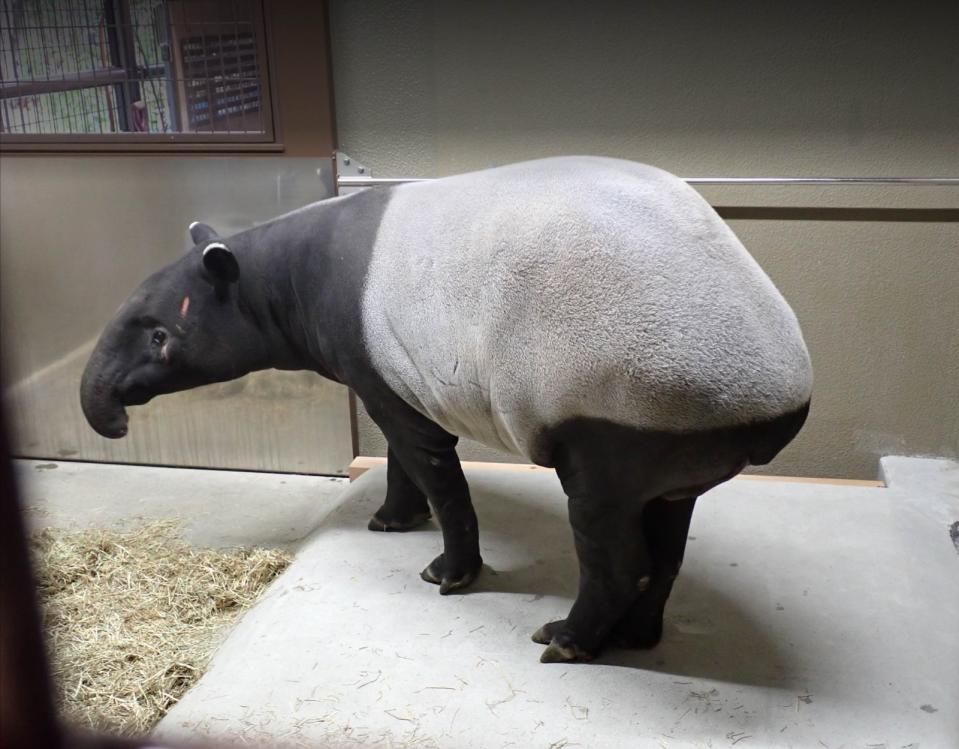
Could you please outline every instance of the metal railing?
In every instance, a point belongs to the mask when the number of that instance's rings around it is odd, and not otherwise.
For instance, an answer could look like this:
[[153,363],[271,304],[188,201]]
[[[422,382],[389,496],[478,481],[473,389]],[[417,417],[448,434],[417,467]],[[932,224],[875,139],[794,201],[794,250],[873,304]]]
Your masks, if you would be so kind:
[[[943,177],[684,177],[683,180],[694,185],[877,185],[912,186],[959,186],[959,178]],[[388,178],[340,175],[337,180],[338,187],[343,188],[369,187],[393,185],[417,182],[430,181],[434,178],[408,178],[398,177]]]

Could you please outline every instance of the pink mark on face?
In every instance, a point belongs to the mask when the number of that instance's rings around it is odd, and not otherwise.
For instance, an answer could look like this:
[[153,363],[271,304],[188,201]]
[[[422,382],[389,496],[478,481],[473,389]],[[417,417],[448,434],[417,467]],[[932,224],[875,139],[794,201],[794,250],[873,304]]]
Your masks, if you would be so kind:
[[185,296],[182,301],[180,309],[180,316],[184,319],[186,317],[189,309],[190,304],[190,300],[189,296]]
[[169,361],[169,342],[163,345],[160,351],[160,355],[161,359],[165,362]]

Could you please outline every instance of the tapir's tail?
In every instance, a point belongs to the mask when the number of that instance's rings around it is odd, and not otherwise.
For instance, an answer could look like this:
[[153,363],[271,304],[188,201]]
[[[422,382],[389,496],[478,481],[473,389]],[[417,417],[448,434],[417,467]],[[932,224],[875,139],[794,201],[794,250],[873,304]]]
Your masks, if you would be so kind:
[[753,465],[764,465],[772,461],[780,451],[794,439],[804,425],[810,409],[810,401],[807,401],[803,406],[796,410],[775,418],[767,422],[755,425],[755,439],[749,452],[749,462]]

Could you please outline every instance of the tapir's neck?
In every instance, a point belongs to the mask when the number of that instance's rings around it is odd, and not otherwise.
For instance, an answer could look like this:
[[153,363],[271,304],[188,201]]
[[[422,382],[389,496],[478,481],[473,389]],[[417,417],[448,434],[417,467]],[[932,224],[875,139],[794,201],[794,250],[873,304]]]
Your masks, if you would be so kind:
[[263,336],[270,360],[266,367],[310,370],[348,384],[351,364],[362,357],[361,302],[366,273],[380,219],[388,201],[389,190],[369,190],[351,196],[324,201],[278,218],[228,240],[240,263],[239,305],[241,313],[250,315]]
[[252,322],[261,335],[265,358],[256,369],[321,370],[321,363],[311,354],[312,348],[308,329],[304,326],[296,290],[285,270],[299,250],[293,245],[262,243],[263,237],[254,230],[228,240],[240,263],[241,277],[237,289],[237,305],[239,312]]

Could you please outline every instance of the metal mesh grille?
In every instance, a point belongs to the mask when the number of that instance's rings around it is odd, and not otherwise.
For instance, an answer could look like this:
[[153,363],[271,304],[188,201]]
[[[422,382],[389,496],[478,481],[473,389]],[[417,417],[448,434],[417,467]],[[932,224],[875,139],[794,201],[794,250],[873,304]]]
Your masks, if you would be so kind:
[[130,133],[144,134],[269,135],[271,128],[266,94],[262,7],[257,0],[0,0],[0,132],[13,135],[34,134],[58,135]]
[[[259,110],[260,94],[257,67],[255,40],[252,33],[243,33],[231,38],[217,35],[205,35],[183,39],[181,49],[187,78],[186,93],[189,120],[192,127],[197,129],[229,121],[230,117],[242,116]],[[219,69],[218,74],[212,78],[207,76],[211,60]]]

